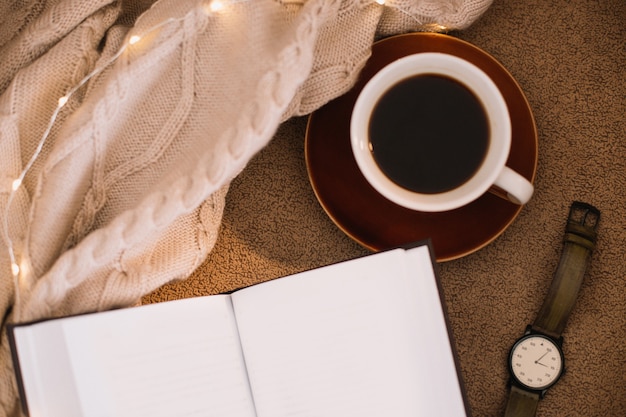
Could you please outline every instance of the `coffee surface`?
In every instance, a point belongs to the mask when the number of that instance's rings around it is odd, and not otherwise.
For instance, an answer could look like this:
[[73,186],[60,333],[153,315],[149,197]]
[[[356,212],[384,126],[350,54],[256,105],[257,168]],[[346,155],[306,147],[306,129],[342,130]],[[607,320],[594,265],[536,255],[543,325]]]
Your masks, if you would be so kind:
[[402,187],[415,192],[431,194],[452,190],[469,180],[482,164],[489,144],[489,127],[484,108],[474,93],[456,80],[436,74],[422,74],[401,81],[390,88],[376,103],[369,122],[369,136],[374,159],[384,173],[394,182]]

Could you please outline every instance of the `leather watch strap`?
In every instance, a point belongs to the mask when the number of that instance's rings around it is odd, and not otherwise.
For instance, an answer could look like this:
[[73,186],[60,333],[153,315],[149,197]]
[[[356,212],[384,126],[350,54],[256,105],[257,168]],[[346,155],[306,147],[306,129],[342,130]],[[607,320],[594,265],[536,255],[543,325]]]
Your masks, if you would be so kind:
[[561,257],[549,291],[535,321],[532,325],[532,329],[558,340],[561,336],[578,295],[589,260],[594,249],[597,237],[596,229],[601,213],[594,207],[586,203],[574,202],[571,206],[564,239],[564,245]]
[[505,413],[505,417],[530,417],[535,416],[540,397],[539,393],[529,392],[515,386],[511,386],[511,389]]
[[[557,341],[561,339],[561,336],[576,300],[592,253],[595,248],[597,236],[596,230],[600,217],[600,211],[589,204],[575,201],[571,206],[565,232],[563,251],[549,291],[535,321],[531,326],[531,331],[541,333]],[[525,389],[512,383],[505,413],[505,417],[534,417],[543,392]]]

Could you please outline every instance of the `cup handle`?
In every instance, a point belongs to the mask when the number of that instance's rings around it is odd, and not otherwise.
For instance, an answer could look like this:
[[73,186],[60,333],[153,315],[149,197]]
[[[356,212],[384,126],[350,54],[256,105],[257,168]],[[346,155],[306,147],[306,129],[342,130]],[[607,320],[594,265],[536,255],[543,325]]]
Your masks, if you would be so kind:
[[507,199],[516,204],[522,205],[527,203],[533,195],[534,189],[533,185],[525,178],[510,168],[505,166],[500,174],[497,178],[494,185],[504,191]]

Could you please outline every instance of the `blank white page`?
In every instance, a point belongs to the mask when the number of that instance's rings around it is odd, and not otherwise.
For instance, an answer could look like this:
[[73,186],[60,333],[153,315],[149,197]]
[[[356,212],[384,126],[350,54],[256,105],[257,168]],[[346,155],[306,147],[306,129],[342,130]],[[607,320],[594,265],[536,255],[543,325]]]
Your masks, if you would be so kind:
[[135,308],[70,318],[62,321],[76,386],[84,416],[148,417],[197,416],[215,415],[233,417],[250,417],[255,415],[229,296],[214,296],[187,299]]
[[[303,416],[348,417],[411,416],[464,416],[463,403],[443,317],[433,270],[427,247],[420,247],[409,251],[399,250],[386,252],[310,271],[245,289],[233,294],[233,302],[258,417]],[[433,395],[441,389],[447,398],[443,404]],[[426,307],[420,309],[419,303],[427,303]]]
[[62,416],[67,417],[82,417],[83,414],[78,401],[78,397],[72,374],[65,340],[62,334],[61,322],[54,320],[23,326],[15,327],[13,331],[15,338],[20,370],[23,378],[23,385],[29,404],[28,413],[30,417]]
[[408,272],[404,278],[408,281],[407,302],[416,308],[416,321],[421,342],[419,348],[419,370],[422,375],[427,375],[428,379],[421,395],[426,398],[429,413],[419,415],[450,417],[467,415],[464,396],[461,385],[461,377],[458,373],[456,362],[444,313],[438,283],[435,277],[432,265],[423,262],[418,255],[417,250],[427,251],[425,247],[408,250],[406,262]]

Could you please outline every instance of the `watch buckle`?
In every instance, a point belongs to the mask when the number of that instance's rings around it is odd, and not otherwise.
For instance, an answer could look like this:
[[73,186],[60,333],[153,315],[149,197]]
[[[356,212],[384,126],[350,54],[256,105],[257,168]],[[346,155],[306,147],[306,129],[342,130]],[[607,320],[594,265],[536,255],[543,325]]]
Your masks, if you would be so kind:
[[600,211],[592,205],[585,203],[576,201],[571,204],[566,229],[565,241],[575,243],[588,248],[589,250],[593,251],[597,237],[596,231],[600,217]]
[[568,220],[568,224],[572,224],[582,226],[591,229],[595,231],[599,222],[600,216],[600,211],[593,206],[587,203],[575,201],[571,205]]

